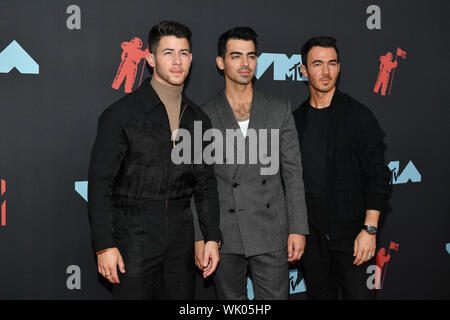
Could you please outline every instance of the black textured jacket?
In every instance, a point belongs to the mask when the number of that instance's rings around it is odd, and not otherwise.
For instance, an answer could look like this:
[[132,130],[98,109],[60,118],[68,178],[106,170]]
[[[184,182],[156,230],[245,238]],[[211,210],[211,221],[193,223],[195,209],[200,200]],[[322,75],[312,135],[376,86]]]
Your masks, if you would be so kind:
[[[174,143],[171,139],[170,125],[166,110],[150,83],[150,79],[146,79],[137,90],[121,99],[105,110],[99,118],[96,138],[92,151],[89,169],[88,206],[94,249],[96,251],[114,246],[114,228],[121,228],[114,223],[114,212],[129,207],[141,206],[146,200],[166,200],[194,197],[196,207],[202,232],[205,236],[205,241],[222,239],[219,227],[219,206],[216,180],[213,166],[204,164],[174,164],[171,159],[171,153]],[[203,132],[212,126],[206,114],[183,94],[180,115],[180,127],[189,130],[193,138],[194,121],[202,121]]]
[[[386,202],[390,192],[390,172],[385,163],[384,155],[385,147],[383,141],[384,133],[370,109],[355,100],[348,95],[336,90],[331,102],[328,119],[327,142],[327,208],[328,229],[330,238],[349,238],[354,237],[361,231],[365,218],[365,212],[369,209],[384,211],[386,207]],[[308,98],[294,113],[300,142],[308,121],[307,116]]]

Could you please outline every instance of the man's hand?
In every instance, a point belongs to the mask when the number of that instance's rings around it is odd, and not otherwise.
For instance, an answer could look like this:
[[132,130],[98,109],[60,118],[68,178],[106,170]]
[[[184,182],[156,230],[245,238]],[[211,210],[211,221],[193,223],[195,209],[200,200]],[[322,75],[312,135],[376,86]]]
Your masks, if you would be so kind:
[[218,243],[215,241],[207,241],[204,247],[203,259],[201,264],[203,272],[203,277],[205,278],[212,274],[215,271],[219,261],[220,260],[219,255]]
[[353,264],[358,266],[367,261],[368,261],[374,257],[376,248],[376,235],[371,235],[363,229],[357,237],[354,242],[354,252],[353,256],[356,257]]
[[306,243],[306,237],[305,235],[297,234],[289,234],[288,241],[288,261],[289,263],[293,263],[301,258],[304,252],[305,247]]
[[202,263],[204,254],[204,250],[205,244],[203,240],[201,240],[195,242],[195,264],[199,269],[203,271]]
[[118,249],[115,247],[101,254],[97,255],[98,267],[98,272],[104,276],[109,282],[114,283],[120,283],[119,278],[117,272],[117,265],[122,273],[125,273],[125,266],[121,255]]

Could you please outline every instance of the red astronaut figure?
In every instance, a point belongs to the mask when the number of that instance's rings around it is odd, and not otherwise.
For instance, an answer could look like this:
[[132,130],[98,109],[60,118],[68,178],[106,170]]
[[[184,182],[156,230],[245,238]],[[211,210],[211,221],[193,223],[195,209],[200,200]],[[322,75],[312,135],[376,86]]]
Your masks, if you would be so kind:
[[378,252],[376,256],[376,264],[375,283],[375,288],[380,290],[381,286],[381,272],[384,266],[390,259],[390,254],[386,254],[386,250],[385,248],[381,248]]
[[387,54],[383,56],[380,57],[380,69],[376,83],[373,92],[378,93],[381,85],[381,95],[384,96],[386,95],[386,91],[388,86],[390,75],[391,70],[396,68],[398,63],[397,61],[393,61],[393,55],[391,52],[387,52]]
[[145,51],[141,50],[142,46],[142,40],[137,37],[133,37],[130,42],[122,42],[121,46],[123,50],[121,57],[121,63],[118,70],[116,75],[113,81],[112,88],[118,90],[126,76],[125,85],[125,93],[129,93],[133,91],[132,90],[136,75],[138,66],[141,60],[145,57],[149,51],[147,48]]

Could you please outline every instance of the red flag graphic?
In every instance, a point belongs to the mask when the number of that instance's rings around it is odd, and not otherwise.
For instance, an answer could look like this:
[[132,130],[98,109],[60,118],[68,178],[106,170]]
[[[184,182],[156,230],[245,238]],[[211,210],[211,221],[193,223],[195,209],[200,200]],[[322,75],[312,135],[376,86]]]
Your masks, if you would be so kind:
[[393,250],[398,251],[399,249],[399,244],[392,241],[390,243],[390,249]]
[[405,50],[404,52],[401,48],[397,48],[397,56],[399,56],[403,58],[404,59],[406,59],[406,54],[407,54]]
[[[3,200],[2,204],[1,205],[1,226],[5,226],[6,224],[6,200]],[[2,197],[5,194],[6,190],[6,181],[2,179],[1,180],[1,185],[0,189]]]

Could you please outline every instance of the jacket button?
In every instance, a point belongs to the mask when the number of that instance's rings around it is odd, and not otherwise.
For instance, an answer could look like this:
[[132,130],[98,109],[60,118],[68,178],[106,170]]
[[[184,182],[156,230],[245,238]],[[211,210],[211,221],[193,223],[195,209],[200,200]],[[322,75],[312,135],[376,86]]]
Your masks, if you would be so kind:
[[263,179],[262,183],[263,185],[266,184],[266,179]]
[[270,208],[270,203],[267,203],[266,208]]
[[234,187],[232,188],[237,188],[237,187],[239,184],[235,182],[235,184],[234,182],[232,186]]
[[231,213],[235,213],[235,209],[229,209],[230,214]]

